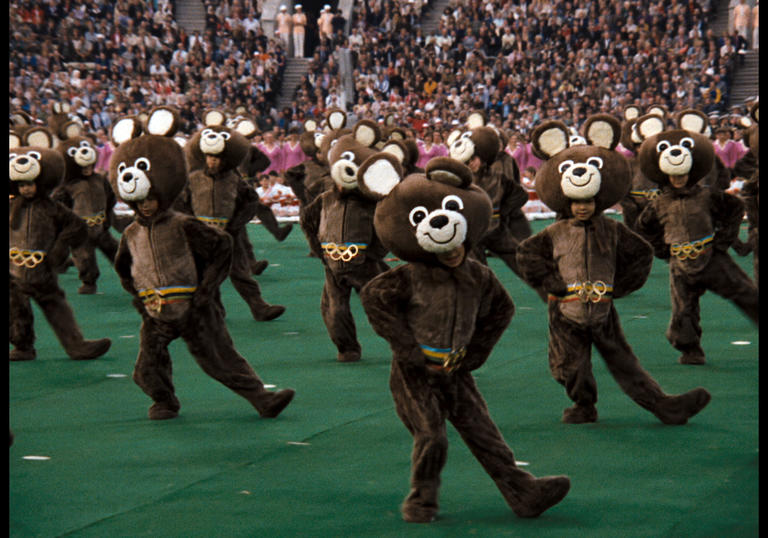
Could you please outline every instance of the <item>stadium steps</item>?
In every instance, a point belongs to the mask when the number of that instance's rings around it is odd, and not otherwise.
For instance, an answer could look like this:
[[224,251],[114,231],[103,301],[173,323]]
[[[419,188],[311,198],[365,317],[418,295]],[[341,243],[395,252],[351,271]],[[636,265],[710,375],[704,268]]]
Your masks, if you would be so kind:
[[750,97],[759,96],[759,50],[750,50],[746,52],[744,65],[736,68],[733,82],[730,93],[729,105],[743,105],[745,100]]
[[175,7],[176,22],[190,34],[195,30],[203,32],[205,27],[205,5],[199,0],[176,0]]
[[426,11],[422,13],[423,17],[421,28],[422,30],[422,35],[426,37],[437,33],[441,16],[445,8],[450,6],[450,0],[436,0],[430,3],[425,9]]
[[279,95],[277,101],[277,106],[278,110],[290,106],[293,99],[294,91],[301,81],[303,76],[308,72],[310,58],[297,58],[287,58],[285,69]]

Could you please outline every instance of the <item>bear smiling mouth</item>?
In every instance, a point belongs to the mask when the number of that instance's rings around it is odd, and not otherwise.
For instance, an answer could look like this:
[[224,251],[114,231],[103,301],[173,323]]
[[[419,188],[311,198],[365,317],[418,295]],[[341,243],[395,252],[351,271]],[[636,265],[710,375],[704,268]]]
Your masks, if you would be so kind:
[[435,239],[427,232],[425,234],[429,239],[435,243],[440,244],[446,244],[450,242],[456,237],[457,229],[459,224],[458,223],[454,223],[453,233],[450,238],[444,241],[439,241]]
[[574,181],[575,177],[573,176],[569,177],[568,180],[571,184],[577,187],[583,187],[589,184],[591,181],[593,177],[593,173],[591,173],[586,176],[586,180],[582,182],[578,182]]
[[665,159],[668,163],[674,166],[678,166],[682,164],[685,161],[686,157],[685,155],[682,155],[679,161],[680,162],[676,162],[670,157],[672,156],[666,156]]

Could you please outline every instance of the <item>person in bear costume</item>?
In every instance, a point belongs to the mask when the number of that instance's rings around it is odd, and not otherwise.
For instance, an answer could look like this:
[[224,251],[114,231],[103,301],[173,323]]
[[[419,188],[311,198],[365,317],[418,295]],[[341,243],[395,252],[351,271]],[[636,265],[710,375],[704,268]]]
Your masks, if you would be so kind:
[[755,284],[759,287],[759,174],[759,101],[750,108],[749,118],[741,119],[745,125],[743,140],[750,150],[734,165],[734,176],[747,178],[742,187],[740,195],[745,205],[748,223],[748,238],[746,248],[738,253],[746,255],[749,251],[753,252],[753,267]]
[[587,145],[569,146],[567,126],[560,121],[547,121],[533,130],[532,138],[543,154],[551,157],[542,164],[536,176],[536,190],[541,200],[561,217],[556,222],[520,244],[518,251],[518,263],[526,281],[532,286],[548,293],[549,340],[548,359],[551,372],[555,380],[563,386],[574,405],[564,410],[561,420],[566,423],[588,423],[597,421],[597,385],[592,371],[591,348],[593,344],[604,359],[609,371],[624,392],[641,407],[649,411],[665,424],[683,424],[707,405],[711,396],[704,388],[698,388],[681,395],[667,395],[641,365],[625,338],[613,301],[639,289],[645,282],[650,272],[653,259],[652,247],[623,223],[602,216],[602,212],[620,200],[630,188],[630,169],[625,157],[614,150],[620,138],[620,124],[612,115],[596,114],[587,119],[584,128]]
[[65,206],[52,200],[49,196],[54,187],[59,184],[65,174],[64,158],[53,148],[54,140],[52,134],[43,130],[25,133],[24,141],[35,140],[35,146],[20,145],[9,149],[9,337],[12,348],[8,356],[11,361],[31,360],[36,358],[34,323],[34,317],[30,299],[34,300],[42,310],[54,333],[69,357],[77,360],[94,359],[106,353],[112,344],[109,338],[85,340],[64,293],[58,283],[57,268],[67,255],[69,248],[77,247],[87,240],[88,231],[84,222]]
[[493,165],[497,158],[502,147],[496,131],[488,126],[479,126],[460,134],[452,133],[448,139],[450,157],[468,165],[474,174],[474,180],[491,198],[493,206],[492,220],[484,238],[474,246],[474,254],[481,262],[486,263],[486,250],[497,256],[514,272],[519,275],[516,258],[516,250],[519,242],[510,229],[510,216],[515,216],[528,200],[528,194],[519,182],[506,174],[504,168],[493,169]]
[[112,128],[112,138],[116,148],[110,162],[109,181],[116,196],[135,211],[135,220],[124,230],[115,260],[115,268],[122,286],[133,298],[133,305],[142,317],[138,357],[133,372],[133,380],[154,401],[147,414],[153,421],[177,417],[180,406],[172,380],[172,365],[168,347],[177,337],[183,338],[191,354],[204,372],[247,400],[264,418],[274,418],[285,408],[294,396],[292,388],[270,393],[250,365],[236,350],[222,316],[213,299],[222,281],[227,277],[232,258],[232,237],[217,227],[208,225],[192,216],[175,211],[171,206],[188,180],[184,152],[172,137],[178,126],[179,117],[175,109],[157,107],[150,112],[145,135],[137,118],[129,116],[119,118]]
[[341,362],[355,362],[361,360],[361,347],[357,337],[355,324],[350,307],[351,290],[359,291],[369,280],[390,268],[383,260],[387,252],[376,235],[373,224],[376,201],[363,193],[358,187],[361,171],[394,168],[401,173],[399,160],[391,154],[373,149],[379,132],[371,122],[363,120],[355,125],[354,133],[337,138],[327,155],[335,188],[325,192],[307,206],[301,215],[302,225],[312,252],[322,261],[326,273],[321,302],[321,314],[331,339],[338,350],[337,360]]
[[[286,309],[281,305],[271,305],[263,299],[259,285],[252,277],[253,270],[247,248],[250,243],[238,236],[247,233],[246,225],[254,216],[259,202],[257,193],[241,177],[236,169],[246,156],[250,143],[242,134],[223,125],[205,126],[193,135],[183,148],[191,171],[188,181],[176,203],[176,208],[193,215],[209,225],[220,227],[233,237],[234,246],[230,277],[233,286],[248,305],[254,319],[258,321],[268,321],[279,317]],[[220,295],[216,289],[216,300],[220,305]]]
[[116,200],[105,176],[94,172],[94,166],[98,156],[94,142],[91,138],[83,136],[74,136],[59,143],[57,149],[62,155],[66,164],[66,172],[63,182],[53,192],[51,197],[74,211],[88,225],[88,239],[79,247],[72,250],[72,259],[78,270],[82,284],[78,290],[79,294],[95,294],[97,290],[97,280],[100,274],[96,256],[96,248],[102,251],[109,261],[113,263],[119,242],[110,234],[110,226],[114,219],[114,207]]
[[673,347],[682,352],[678,362],[685,364],[705,364],[705,354],[700,345],[701,335],[699,299],[708,289],[731,301],[754,322],[758,323],[758,294],[756,285],[731,258],[727,251],[738,235],[744,212],[744,204],[737,196],[698,183],[713,168],[714,150],[708,138],[700,133],[683,129],[666,130],[663,123],[652,117],[638,122],[637,132],[644,140],[638,153],[638,164],[643,173],[661,188],[661,194],[650,203],[638,218],[638,232],[653,244],[656,256],[669,261],[672,314],[666,336]]
[[564,499],[571,482],[565,475],[537,478],[517,466],[514,455],[492,419],[471,372],[483,365],[514,314],[514,303],[491,269],[468,256],[475,242],[481,240],[490,221],[492,206],[488,195],[473,182],[470,168],[446,156],[429,160],[424,174],[412,174],[401,181],[396,170],[361,171],[361,188],[380,199],[374,216],[375,229],[388,249],[407,263],[393,268],[370,281],[361,292],[362,304],[374,330],[390,344],[392,355],[390,386],[397,414],[413,437],[410,490],[400,509],[405,522],[431,522],[437,516],[440,475],[447,458],[448,441],[445,422],[449,419],[479,463],[495,482],[506,502],[519,517],[535,517]]
[[322,140],[323,132],[317,130],[317,123],[313,120],[306,120],[304,124],[304,130],[299,139],[300,147],[308,159],[286,170],[284,174],[285,182],[294,192],[299,201],[300,210],[311,202],[324,191],[332,187],[333,181],[330,176],[330,170],[320,154],[320,144]]

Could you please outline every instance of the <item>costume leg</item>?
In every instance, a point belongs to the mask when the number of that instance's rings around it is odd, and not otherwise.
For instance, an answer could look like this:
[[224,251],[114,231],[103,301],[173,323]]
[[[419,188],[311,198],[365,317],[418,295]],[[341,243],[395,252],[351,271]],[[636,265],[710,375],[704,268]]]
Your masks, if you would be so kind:
[[259,203],[256,210],[256,215],[265,227],[278,241],[282,241],[285,239],[292,229],[292,225],[290,224],[284,226],[280,226],[274,214],[269,206]]
[[133,372],[133,380],[154,402],[149,411],[149,418],[155,420],[167,419],[176,417],[180,408],[180,404],[175,394],[175,390],[172,380],[172,361],[167,348],[172,341],[179,336],[179,331],[171,324],[150,317],[145,315],[140,330],[140,348]]
[[494,481],[511,508],[521,517],[535,517],[561,500],[569,491],[570,481],[565,477],[545,477],[538,480],[531,474],[517,467],[513,453],[490,416],[486,403],[477,389],[475,382],[469,372],[459,372],[450,377],[451,390],[447,396],[451,400],[448,406],[450,410],[448,417],[472,453]]
[[640,406],[649,411],[668,424],[683,424],[692,416],[699,412],[710,400],[710,394],[703,389],[696,389],[679,396],[667,396],[659,385],[642,366],[626,340],[616,310],[612,306],[609,318],[593,331],[595,346],[602,356],[610,372],[625,393]]
[[257,260],[254,251],[253,246],[247,234],[247,230],[244,228],[233,236],[234,242],[242,243],[239,246],[246,254],[248,258],[248,262],[252,273],[256,275],[261,274],[268,265],[268,260]]
[[108,259],[110,263],[114,263],[114,259],[119,245],[118,241],[112,236],[108,229],[99,234],[96,240],[96,245]]
[[277,318],[284,312],[285,308],[279,305],[271,305],[265,301],[262,297],[259,284],[252,278],[250,264],[246,253],[242,247],[242,243],[235,241],[233,247],[233,258],[230,273],[230,278],[233,285],[236,290],[247,303],[251,311],[253,317],[258,321],[266,321]]
[[34,347],[35,336],[34,329],[34,316],[29,297],[21,288],[13,277],[9,277],[9,339],[14,348],[10,352],[9,357],[11,361],[30,360],[35,359],[36,353]]
[[182,335],[190,352],[204,372],[250,402],[262,416],[271,418],[277,416],[293,397],[293,391],[289,389],[273,393],[266,390],[262,381],[248,362],[237,351],[222,317],[216,307],[210,303],[194,309],[190,314],[182,331]]
[[38,303],[51,327],[70,358],[78,360],[84,360],[97,358],[107,352],[112,342],[109,338],[93,340],[85,340],[75,318],[72,310],[66,299],[64,291],[53,281],[51,284],[35,292],[33,299]]
[[506,227],[517,242],[521,242],[532,235],[532,231],[530,223],[522,210],[517,210],[516,212],[508,217],[507,223]]
[[92,294],[96,293],[96,282],[100,274],[96,258],[95,251],[94,241],[89,237],[83,244],[71,250],[71,255],[76,267],[77,267],[82,285],[78,291],[81,294]]
[[360,360],[361,354],[361,347],[356,336],[356,328],[350,307],[350,299],[352,287],[344,276],[336,275],[330,269],[325,268],[325,281],[321,301],[321,314],[329,335],[338,350],[338,360],[342,362],[352,362]]
[[677,267],[673,261],[670,265],[670,291],[672,310],[670,323],[665,335],[673,347],[683,352],[678,361],[684,364],[705,364],[705,356],[700,344],[701,333],[699,299],[707,289],[697,279],[688,275]]
[[393,360],[390,379],[390,385],[397,414],[413,437],[411,464],[410,490],[401,507],[403,518],[410,522],[428,522],[433,520],[438,510],[438,496],[440,484],[440,473],[446,462],[448,445],[445,423],[446,411],[441,404],[439,395],[429,382],[425,371],[416,371],[411,367],[405,367]]
[[706,281],[707,287],[715,293],[724,298],[731,301],[743,311],[756,325],[759,320],[759,300],[757,287],[749,277],[733,260],[726,252],[715,251],[706,271],[702,278]]
[[558,302],[550,301],[549,306],[549,366],[554,379],[565,387],[568,397],[575,402],[574,406],[565,410],[562,421],[569,423],[595,422],[597,418],[597,412],[595,406],[597,399],[597,386],[592,371],[591,356],[591,349],[592,339],[589,331],[580,328],[566,319],[560,312]]

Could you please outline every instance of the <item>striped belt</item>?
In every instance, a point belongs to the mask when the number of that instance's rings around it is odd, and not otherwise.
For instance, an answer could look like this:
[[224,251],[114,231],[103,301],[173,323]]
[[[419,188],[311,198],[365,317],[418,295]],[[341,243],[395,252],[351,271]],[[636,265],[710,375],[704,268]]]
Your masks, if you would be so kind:
[[201,221],[207,224],[218,227],[223,228],[228,224],[229,218],[221,217],[196,216],[196,218]]
[[40,250],[36,250],[20,249],[16,247],[11,247],[9,250],[9,258],[11,262],[20,267],[34,268],[44,260],[46,256],[46,251]]
[[630,193],[631,195],[636,196],[643,197],[650,200],[654,199],[658,197],[660,193],[660,189],[650,189],[648,190],[631,190]]
[[446,348],[436,348],[424,345],[420,345],[423,354],[424,354],[427,365],[432,368],[438,370],[443,370],[450,372],[457,368],[466,354],[466,348],[462,347],[457,350],[453,350]]
[[106,219],[104,211],[99,213],[91,216],[85,216],[81,217],[86,223],[90,227],[101,225]]
[[583,303],[589,303],[608,302],[612,300],[613,286],[600,280],[594,281],[589,281],[579,282],[568,285],[566,295],[562,297],[558,297],[550,294],[548,298],[562,302],[568,302],[579,301]]
[[138,292],[139,296],[148,310],[158,313],[161,311],[163,305],[176,303],[189,300],[196,290],[196,286],[170,286],[168,287],[143,289]]
[[340,261],[349,262],[358,255],[361,251],[366,249],[367,245],[364,243],[357,243],[349,242],[338,244],[331,242],[325,242],[320,244],[325,252],[325,255],[335,261]]
[[499,219],[500,217],[500,207],[494,207],[492,211],[492,219]]
[[670,251],[671,255],[676,257],[681,260],[690,259],[694,259],[710,248],[713,240],[714,234],[712,234],[704,238],[690,242],[674,243],[670,245]]

